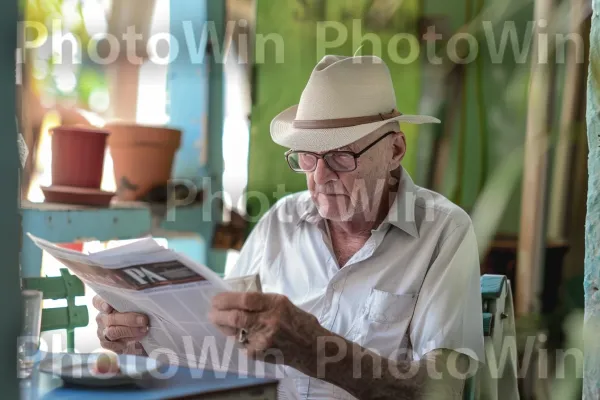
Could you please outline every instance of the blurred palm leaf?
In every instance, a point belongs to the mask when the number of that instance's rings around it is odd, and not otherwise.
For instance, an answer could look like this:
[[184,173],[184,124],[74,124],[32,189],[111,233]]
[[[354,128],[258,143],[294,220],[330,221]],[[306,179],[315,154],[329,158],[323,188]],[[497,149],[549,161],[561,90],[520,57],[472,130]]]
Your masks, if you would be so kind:
[[522,176],[524,165],[524,146],[520,146],[511,152],[499,166],[495,168],[488,178],[485,185],[476,202],[471,213],[475,234],[477,238],[480,257],[483,258],[498,229],[501,219],[514,191]]

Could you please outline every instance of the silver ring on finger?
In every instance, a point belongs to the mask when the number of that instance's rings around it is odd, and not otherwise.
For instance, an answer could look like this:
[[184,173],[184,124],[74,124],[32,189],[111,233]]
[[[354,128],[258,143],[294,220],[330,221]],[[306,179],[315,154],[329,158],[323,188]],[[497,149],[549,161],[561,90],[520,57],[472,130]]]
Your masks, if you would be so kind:
[[240,329],[238,336],[238,342],[242,344],[247,344],[248,342],[248,332],[246,329],[242,328],[243,329]]

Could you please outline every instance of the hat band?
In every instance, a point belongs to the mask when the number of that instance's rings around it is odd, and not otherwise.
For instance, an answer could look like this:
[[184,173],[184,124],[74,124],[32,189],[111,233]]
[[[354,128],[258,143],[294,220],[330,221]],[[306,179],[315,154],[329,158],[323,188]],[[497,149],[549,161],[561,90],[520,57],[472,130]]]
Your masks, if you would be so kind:
[[366,124],[390,119],[403,115],[395,109],[390,112],[367,116],[332,119],[314,120],[294,120],[292,124],[294,128],[301,129],[327,129],[348,127]]

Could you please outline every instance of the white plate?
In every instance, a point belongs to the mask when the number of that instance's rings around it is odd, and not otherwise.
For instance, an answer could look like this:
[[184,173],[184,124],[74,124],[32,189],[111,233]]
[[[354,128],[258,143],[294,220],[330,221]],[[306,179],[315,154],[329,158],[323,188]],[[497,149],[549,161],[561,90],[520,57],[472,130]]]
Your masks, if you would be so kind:
[[118,355],[120,371],[117,373],[110,373],[104,374],[95,372],[93,368],[100,353],[83,354],[81,353],[47,353],[39,366],[40,371],[60,377],[64,382],[69,384],[100,387],[138,384],[145,379],[151,377],[154,372],[158,371],[160,365],[156,360],[151,358],[131,355]]

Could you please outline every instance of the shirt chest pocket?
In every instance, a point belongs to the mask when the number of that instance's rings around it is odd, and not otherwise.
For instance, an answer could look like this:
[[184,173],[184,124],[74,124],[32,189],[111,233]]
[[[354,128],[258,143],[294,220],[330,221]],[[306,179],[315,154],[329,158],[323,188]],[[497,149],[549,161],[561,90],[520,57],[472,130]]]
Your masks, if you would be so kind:
[[381,356],[390,357],[394,351],[397,351],[401,342],[407,331],[415,305],[417,297],[416,294],[394,294],[376,289],[372,289],[363,308],[359,314],[350,339],[362,346],[377,351]]
[[[402,358],[400,352],[405,350],[400,348],[403,339],[406,334],[413,312],[417,298],[416,294],[394,294],[376,289],[372,289],[363,306],[358,312],[352,328],[346,337],[350,340],[364,347],[375,351],[381,356],[394,359]],[[354,400],[356,399],[338,387],[333,386],[332,398],[346,400]]]

